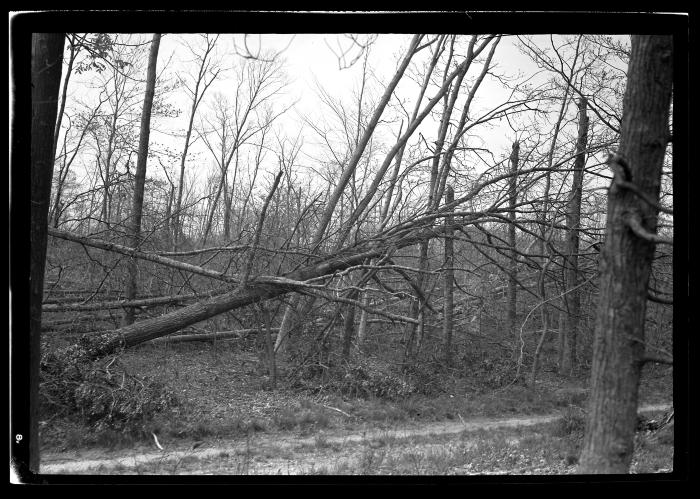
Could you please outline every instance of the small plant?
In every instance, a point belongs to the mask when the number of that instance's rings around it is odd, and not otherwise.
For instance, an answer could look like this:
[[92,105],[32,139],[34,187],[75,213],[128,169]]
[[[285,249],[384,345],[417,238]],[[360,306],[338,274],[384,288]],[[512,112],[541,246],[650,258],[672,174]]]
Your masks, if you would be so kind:
[[555,423],[554,436],[563,437],[573,436],[578,437],[582,436],[585,429],[585,414],[583,410],[576,407],[570,406],[565,409],[562,414],[562,417]]

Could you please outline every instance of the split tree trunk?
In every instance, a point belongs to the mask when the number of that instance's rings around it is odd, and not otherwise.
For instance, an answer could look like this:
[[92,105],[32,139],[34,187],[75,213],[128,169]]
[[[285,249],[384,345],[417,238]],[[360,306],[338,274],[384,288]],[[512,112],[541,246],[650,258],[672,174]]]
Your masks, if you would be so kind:
[[583,171],[585,164],[585,152],[587,145],[587,140],[589,120],[586,113],[587,103],[586,98],[581,98],[578,105],[579,109],[579,125],[573,173],[573,181],[566,215],[567,231],[567,249],[564,260],[565,293],[563,299],[566,312],[560,322],[560,336],[563,340],[560,344],[562,351],[560,355],[561,362],[559,367],[561,375],[570,376],[575,367],[577,336],[580,312],[580,291],[576,288],[578,279],[579,230],[583,181]]
[[[637,410],[639,380],[644,350],[644,326],[648,282],[655,244],[651,235],[656,232],[658,207],[644,201],[620,182],[629,182],[652,200],[658,201],[662,167],[669,135],[668,125],[673,76],[672,37],[633,35],[625,96],[619,155],[610,158],[608,163],[616,174],[608,194],[606,237],[600,263],[600,291],[593,352],[591,391],[587,423],[579,469],[580,473],[628,473],[634,447],[633,443]],[[647,234],[644,238],[631,230],[630,220],[637,220]]]

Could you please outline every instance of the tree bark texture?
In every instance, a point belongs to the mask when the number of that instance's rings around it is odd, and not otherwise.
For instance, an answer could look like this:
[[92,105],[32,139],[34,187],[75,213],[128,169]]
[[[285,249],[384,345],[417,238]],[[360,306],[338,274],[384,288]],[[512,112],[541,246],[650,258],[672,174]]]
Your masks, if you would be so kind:
[[[140,243],[140,234],[143,205],[145,178],[147,165],[150,131],[151,113],[155,90],[156,67],[161,35],[156,32],[152,40],[147,71],[147,83],[141,118],[139,144],[137,164],[134,181],[134,191],[132,209],[129,226],[129,234],[132,248],[138,248]],[[129,272],[125,294],[126,301],[135,299],[137,291],[137,280],[138,268],[136,258],[129,261]],[[123,321],[126,326],[134,322],[134,311],[133,307],[126,307]]]
[[30,347],[29,377],[30,385],[29,396],[30,426],[28,435],[23,435],[29,450],[29,467],[34,472],[38,472],[40,460],[39,449],[39,377],[40,369],[42,304],[47,241],[48,215],[54,159],[53,151],[54,131],[57,117],[58,97],[61,78],[63,49],[65,35],[61,33],[33,33],[32,38],[31,59],[31,96],[32,108],[31,131],[30,176],[31,181],[30,194],[31,205],[30,212],[30,329],[29,333]]
[[600,292],[593,351],[591,391],[588,418],[579,469],[581,473],[628,473],[632,457],[637,408],[639,379],[644,351],[644,324],[647,296],[647,287],[655,243],[636,236],[626,221],[633,216],[638,216],[645,230],[651,233],[656,233],[658,208],[645,202],[628,189],[619,187],[616,181],[629,181],[655,201],[659,198],[661,171],[669,135],[668,126],[673,74],[672,55],[672,37],[666,36],[633,35],[625,96],[619,155],[609,157],[609,165],[616,174],[609,190],[606,235],[600,265]]

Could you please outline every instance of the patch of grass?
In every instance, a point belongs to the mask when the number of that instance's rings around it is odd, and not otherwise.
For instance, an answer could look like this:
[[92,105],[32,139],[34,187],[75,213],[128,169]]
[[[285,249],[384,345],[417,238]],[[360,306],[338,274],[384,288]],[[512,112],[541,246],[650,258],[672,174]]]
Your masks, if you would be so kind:
[[654,432],[638,432],[635,436],[635,450],[631,470],[632,473],[643,473],[670,472],[673,468],[674,438],[674,425],[670,424]]
[[270,423],[259,418],[255,418],[248,420],[241,417],[231,417],[230,419],[218,420],[210,420],[202,419],[191,421],[175,421],[170,423],[159,420],[157,424],[149,427],[149,436],[151,431],[157,434],[161,434],[173,438],[181,438],[197,440],[202,440],[208,438],[221,438],[245,435],[251,433],[268,431],[267,430]]
[[314,443],[316,448],[320,449],[331,448],[338,448],[340,447],[336,444],[329,442],[327,436],[322,434],[318,434],[314,439]]
[[584,411],[578,407],[570,406],[565,409],[562,413],[562,417],[554,424],[553,432],[553,436],[558,437],[567,437],[572,436],[580,438],[585,430],[585,424],[586,424]]
[[409,419],[409,415],[400,404],[394,404],[375,399],[368,401],[359,401],[355,407],[353,413],[359,420],[370,422],[391,422],[404,421]]
[[386,449],[378,450],[366,447],[361,454],[358,465],[358,474],[369,475],[377,474],[377,472],[380,468],[387,454]]
[[316,406],[312,408],[285,408],[272,418],[274,423],[280,430],[290,430],[299,429],[304,430],[324,428],[329,427],[330,423],[330,418],[326,411],[321,407]]

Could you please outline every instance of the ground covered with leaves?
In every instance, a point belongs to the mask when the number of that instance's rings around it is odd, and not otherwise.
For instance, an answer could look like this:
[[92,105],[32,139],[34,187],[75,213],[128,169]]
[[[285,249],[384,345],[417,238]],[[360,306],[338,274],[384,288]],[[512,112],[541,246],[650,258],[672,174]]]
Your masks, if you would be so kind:
[[[494,366],[476,366],[472,377],[428,370],[403,372],[388,364],[367,357],[325,372],[302,372],[295,366],[282,363],[276,385],[273,389],[264,359],[235,341],[213,343],[147,344],[96,362],[86,361],[78,346],[47,344],[42,362],[42,454],[50,460],[75,460],[156,453],[162,456],[135,466],[118,463],[90,469],[90,473],[123,474],[414,474],[566,474],[574,471],[582,437],[586,396],[585,372],[579,379],[562,380],[552,372],[544,372],[535,388],[509,381],[508,371],[494,373]],[[633,472],[670,472],[673,459],[672,423],[659,430],[638,431]],[[642,404],[671,402],[670,372],[658,370],[646,374],[641,392]],[[557,414],[557,420],[525,427],[516,424],[485,430],[458,428],[469,421]],[[434,434],[424,434],[430,424],[437,424]],[[497,375],[502,381],[499,387],[489,383]],[[176,457],[164,459],[171,450]]]

